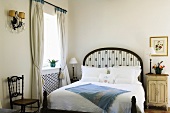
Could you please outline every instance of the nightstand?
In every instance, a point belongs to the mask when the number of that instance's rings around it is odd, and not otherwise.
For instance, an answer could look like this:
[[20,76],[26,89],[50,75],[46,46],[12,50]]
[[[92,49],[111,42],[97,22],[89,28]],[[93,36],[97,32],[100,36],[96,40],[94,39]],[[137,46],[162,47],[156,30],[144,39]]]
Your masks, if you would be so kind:
[[146,74],[147,78],[147,84],[146,82],[147,86],[147,107],[151,106],[164,107],[165,107],[167,111],[168,109],[168,76],[170,75],[166,74]]
[[71,83],[73,83],[77,81],[79,81],[79,79],[77,78],[73,78],[75,79],[71,79]]

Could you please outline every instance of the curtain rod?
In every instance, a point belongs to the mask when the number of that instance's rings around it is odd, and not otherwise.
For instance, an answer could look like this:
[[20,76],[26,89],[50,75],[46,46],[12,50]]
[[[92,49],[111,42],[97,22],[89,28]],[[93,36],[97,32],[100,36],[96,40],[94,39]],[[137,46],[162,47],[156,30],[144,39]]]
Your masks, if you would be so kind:
[[68,11],[57,6],[46,1],[43,1],[46,3],[53,6],[61,9],[65,11],[66,12]]

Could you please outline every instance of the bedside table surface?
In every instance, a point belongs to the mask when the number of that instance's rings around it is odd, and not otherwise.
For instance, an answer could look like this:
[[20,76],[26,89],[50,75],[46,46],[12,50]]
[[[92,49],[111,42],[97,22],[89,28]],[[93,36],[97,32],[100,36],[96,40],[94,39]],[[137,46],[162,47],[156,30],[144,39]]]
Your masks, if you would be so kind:
[[79,81],[79,79],[71,79],[71,83],[73,83],[77,81]]
[[170,76],[167,74],[145,74],[148,76]]

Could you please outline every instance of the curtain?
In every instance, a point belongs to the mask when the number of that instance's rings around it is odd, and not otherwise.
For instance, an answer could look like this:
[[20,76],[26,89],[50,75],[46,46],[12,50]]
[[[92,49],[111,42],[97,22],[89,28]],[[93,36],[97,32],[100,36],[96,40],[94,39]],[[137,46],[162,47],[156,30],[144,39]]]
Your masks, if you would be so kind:
[[0,108],[2,108],[1,101],[0,102]]
[[44,42],[44,26],[43,11],[43,7],[44,1],[42,0],[32,0],[31,7],[31,47],[32,63],[33,63],[32,68],[32,80],[31,93],[31,97],[33,98],[40,99],[41,104],[43,99],[42,81],[41,72],[43,60]]
[[61,54],[60,58],[61,72],[60,76],[61,82],[60,86],[64,86],[70,84],[70,79],[68,69],[66,62],[67,56],[67,39],[65,35],[65,15],[66,11],[65,11],[60,8],[55,8],[56,13],[57,17],[58,32],[60,47],[60,56]]

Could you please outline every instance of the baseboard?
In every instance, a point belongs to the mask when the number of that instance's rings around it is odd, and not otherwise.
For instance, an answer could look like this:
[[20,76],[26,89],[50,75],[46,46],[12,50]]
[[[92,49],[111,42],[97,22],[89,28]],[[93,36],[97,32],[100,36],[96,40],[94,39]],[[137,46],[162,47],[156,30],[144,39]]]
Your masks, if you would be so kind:
[[[166,111],[166,107],[160,106],[149,106],[148,109],[157,110],[161,110]],[[170,107],[168,107],[168,111],[170,111]]]

